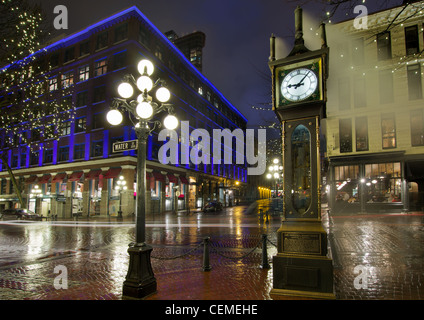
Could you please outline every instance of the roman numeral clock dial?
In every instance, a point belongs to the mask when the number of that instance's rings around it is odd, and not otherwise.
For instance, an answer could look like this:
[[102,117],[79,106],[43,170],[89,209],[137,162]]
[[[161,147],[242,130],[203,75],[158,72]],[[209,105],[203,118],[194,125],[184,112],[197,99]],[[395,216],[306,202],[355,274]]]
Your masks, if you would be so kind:
[[313,95],[316,91],[318,87],[318,80],[317,76],[313,70],[306,68],[298,68],[288,73],[283,79],[281,86],[281,93],[284,98],[291,102],[298,102],[303,101],[307,99]]

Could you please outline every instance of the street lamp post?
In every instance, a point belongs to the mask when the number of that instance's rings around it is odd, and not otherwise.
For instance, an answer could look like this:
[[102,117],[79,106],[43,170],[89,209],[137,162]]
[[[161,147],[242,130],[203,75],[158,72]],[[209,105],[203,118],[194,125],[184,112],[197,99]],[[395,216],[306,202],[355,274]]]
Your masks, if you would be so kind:
[[[168,111],[168,116],[164,119],[164,124],[167,129],[173,130],[178,127],[178,119],[173,115],[173,110],[172,105],[165,103],[169,101],[171,94],[165,86],[165,82],[159,79],[154,84],[150,77],[154,71],[154,66],[149,60],[142,60],[138,65],[138,70],[141,75],[137,80],[131,74],[124,76],[123,82],[118,86],[118,92],[121,98],[114,98],[112,105],[112,109],[107,115],[107,119],[109,123],[116,126],[121,124],[123,120],[123,116],[121,112],[127,112],[132,123],[133,123],[138,140],[137,169],[137,181],[135,243],[131,243],[128,250],[130,256],[129,267],[127,275],[123,285],[123,297],[127,298],[140,299],[156,292],[157,288],[157,284],[152,270],[150,257],[153,248],[145,243],[146,239],[145,229],[146,209],[146,159],[147,141],[152,132],[156,127],[160,127],[162,123],[153,120],[154,116],[164,111]],[[135,94],[134,86],[139,89],[139,94],[136,99],[131,99]],[[155,98],[149,95],[155,90]],[[153,129],[149,126],[153,123]]]
[[119,180],[117,181],[117,185],[115,188],[119,193],[119,204],[118,219],[122,219],[122,191],[127,190],[126,181],[125,181],[123,176],[120,176]]
[[278,183],[279,179],[283,176],[283,167],[279,165],[279,159],[274,159],[273,162],[273,166],[272,164],[269,168],[269,173],[267,174],[267,178],[270,179],[274,178],[275,180],[275,197],[278,197]]

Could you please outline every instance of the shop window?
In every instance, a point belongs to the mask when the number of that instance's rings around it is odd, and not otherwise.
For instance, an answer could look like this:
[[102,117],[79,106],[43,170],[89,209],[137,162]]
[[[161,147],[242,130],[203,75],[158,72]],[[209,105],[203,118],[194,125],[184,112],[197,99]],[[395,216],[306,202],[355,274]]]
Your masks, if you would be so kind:
[[339,202],[348,203],[359,203],[359,165],[353,165],[351,166],[336,166],[334,169],[335,185],[336,189],[335,196],[336,203],[341,203]]
[[388,203],[401,202],[402,181],[401,162],[396,162],[394,163],[387,163],[365,164],[365,178],[360,181],[364,187],[364,193],[366,196],[366,203]]

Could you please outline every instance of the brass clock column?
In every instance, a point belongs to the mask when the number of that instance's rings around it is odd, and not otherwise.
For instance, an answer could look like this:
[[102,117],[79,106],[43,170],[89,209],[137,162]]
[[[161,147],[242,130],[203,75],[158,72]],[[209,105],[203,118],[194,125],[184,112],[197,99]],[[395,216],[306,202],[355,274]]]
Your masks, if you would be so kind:
[[273,108],[282,125],[284,181],[283,214],[282,224],[278,232],[278,254],[273,257],[273,288],[270,294],[273,299],[335,299],[333,284],[333,268],[332,261],[327,255],[327,235],[322,226],[320,195],[321,191],[320,162],[320,120],[326,116],[326,81],[328,77],[328,65],[329,49],[326,42],[325,25],[321,25],[322,48],[312,52],[304,46],[302,22],[302,10],[299,6],[295,11],[296,35],[294,48],[287,58],[275,60],[275,37],[271,37],[271,55],[269,64],[273,78]]

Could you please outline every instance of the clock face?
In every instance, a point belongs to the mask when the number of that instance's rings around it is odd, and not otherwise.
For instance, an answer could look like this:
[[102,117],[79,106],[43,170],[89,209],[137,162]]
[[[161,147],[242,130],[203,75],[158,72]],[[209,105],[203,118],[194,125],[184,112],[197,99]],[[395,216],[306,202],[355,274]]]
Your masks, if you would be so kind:
[[292,102],[297,102],[302,101],[308,98],[313,95],[316,90],[318,86],[318,80],[316,75],[314,71],[310,69],[304,68],[299,68],[292,71],[285,76],[282,82],[281,87],[281,93],[284,98]]

